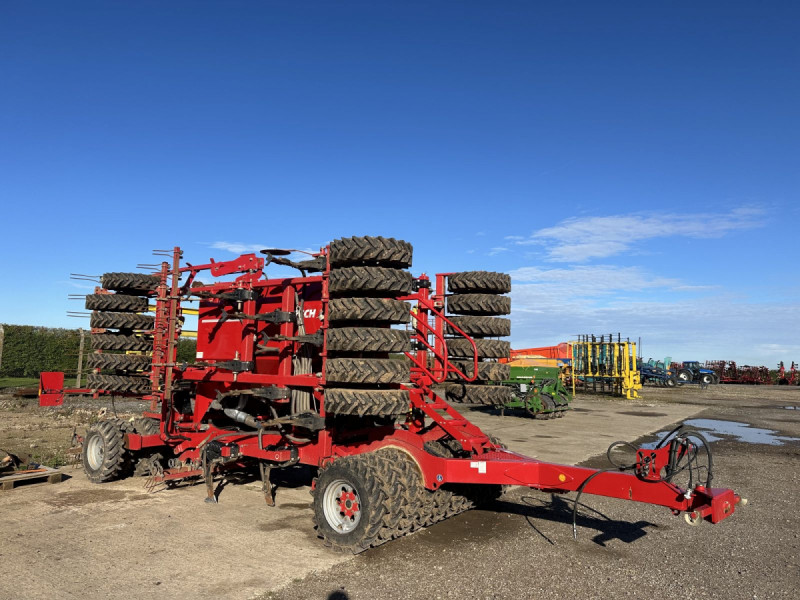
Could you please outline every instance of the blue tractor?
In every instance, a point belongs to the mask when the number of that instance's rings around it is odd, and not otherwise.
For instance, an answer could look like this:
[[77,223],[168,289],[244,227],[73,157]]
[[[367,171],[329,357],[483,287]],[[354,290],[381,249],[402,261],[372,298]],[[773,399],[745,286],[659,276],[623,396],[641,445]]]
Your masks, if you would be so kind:
[[697,361],[684,361],[676,370],[676,377],[679,382],[686,383],[697,383],[706,385],[719,383],[719,377],[711,370],[704,367]]

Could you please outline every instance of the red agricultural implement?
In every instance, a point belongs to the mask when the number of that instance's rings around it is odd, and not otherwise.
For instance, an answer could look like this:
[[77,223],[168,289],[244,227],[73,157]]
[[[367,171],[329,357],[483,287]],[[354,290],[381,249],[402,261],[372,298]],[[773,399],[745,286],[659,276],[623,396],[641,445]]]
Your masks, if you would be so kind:
[[772,384],[772,379],[769,369],[764,366],[754,366],[744,365],[739,367],[735,361],[713,360],[715,361],[706,361],[705,368],[712,370],[719,379],[719,383],[734,384]]
[[779,385],[799,385],[797,367],[794,361],[792,361],[788,374],[783,361],[780,361],[777,376],[777,381]]
[[[175,248],[156,276],[110,272],[101,278],[103,289],[87,297],[96,352],[90,356],[89,386],[97,393],[123,393],[149,400],[152,408],[134,421],[106,420],[89,427],[81,452],[88,479],[100,483],[127,475],[135,468],[150,475],[151,486],[187,478],[205,478],[209,502],[217,502],[214,479],[235,470],[258,467],[268,505],[275,504],[271,471],[303,463],[318,470],[313,482],[314,519],[319,536],[336,549],[359,552],[498,497],[503,485],[519,485],[555,493],[575,491],[665,506],[693,523],[705,520],[716,523],[733,514],[741,499],[731,489],[711,488],[710,450],[699,433],[681,427],[654,449],[636,449],[634,463],[601,470],[547,463],[507,450],[452,408],[445,399],[501,397],[508,389],[486,383],[507,379],[508,342],[495,338],[509,334],[509,304],[510,278],[503,274],[478,271],[412,277],[410,244],[390,238],[356,237],[336,240],[305,260],[291,261],[286,250],[265,250],[266,259],[249,253],[229,261],[181,266],[181,250]],[[185,301],[199,300],[197,355],[193,363],[178,363],[175,356]],[[66,390],[46,374],[42,380],[42,404],[61,404]],[[269,279],[264,270],[271,263],[296,268],[300,276]],[[696,474],[685,487],[677,485],[678,474]],[[697,468],[704,452],[709,456],[703,477]],[[155,316],[142,314],[154,303]]]

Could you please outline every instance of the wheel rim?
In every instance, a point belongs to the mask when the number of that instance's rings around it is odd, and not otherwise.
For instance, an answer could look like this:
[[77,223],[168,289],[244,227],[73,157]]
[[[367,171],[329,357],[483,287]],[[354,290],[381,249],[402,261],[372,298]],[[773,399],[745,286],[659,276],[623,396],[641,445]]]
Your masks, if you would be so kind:
[[360,499],[356,490],[349,482],[340,479],[333,482],[326,488],[323,500],[323,509],[326,520],[331,527],[339,533],[348,533],[354,530],[360,521],[362,512]]
[[86,455],[88,464],[92,470],[96,470],[100,469],[103,463],[104,453],[104,444],[101,436],[95,435],[88,440],[86,448]]

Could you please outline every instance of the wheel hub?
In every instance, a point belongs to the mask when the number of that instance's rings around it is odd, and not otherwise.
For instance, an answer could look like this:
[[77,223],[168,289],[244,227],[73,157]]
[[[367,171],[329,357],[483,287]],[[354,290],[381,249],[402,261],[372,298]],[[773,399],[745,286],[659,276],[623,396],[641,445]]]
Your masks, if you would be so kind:
[[327,487],[323,494],[323,508],[325,519],[333,529],[341,533],[348,533],[357,527],[362,515],[361,504],[359,496],[353,485],[344,480],[336,480]]
[[351,491],[347,491],[343,490],[339,498],[339,505],[341,513],[348,517],[352,517],[359,511],[359,507],[355,493]]

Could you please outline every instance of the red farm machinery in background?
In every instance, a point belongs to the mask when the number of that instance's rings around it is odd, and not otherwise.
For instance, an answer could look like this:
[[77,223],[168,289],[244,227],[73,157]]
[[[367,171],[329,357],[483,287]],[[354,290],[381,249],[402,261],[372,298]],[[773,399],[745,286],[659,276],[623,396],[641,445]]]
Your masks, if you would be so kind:
[[731,384],[746,384],[757,385],[761,384],[768,385],[773,383],[769,368],[764,366],[750,366],[748,365],[738,366],[735,361],[716,360],[712,361],[706,361],[705,368],[713,371],[718,378],[720,383]]
[[[182,251],[175,247],[156,275],[108,273],[101,277],[102,289],[87,297],[95,352],[89,356],[89,386],[94,393],[124,394],[150,401],[150,410],[131,422],[113,418],[91,425],[83,442],[82,459],[89,480],[100,483],[123,477],[135,470],[149,475],[151,486],[188,478],[204,478],[210,503],[218,501],[213,479],[241,469],[258,469],[268,505],[275,504],[271,471],[303,463],[317,469],[312,484],[315,523],[319,537],[335,549],[360,552],[500,496],[503,485],[519,485],[554,493],[575,491],[665,506],[693,523],[705,520],[716,523],[733,514],[742,499],[731,490],[711,487],[710,449],[698,432],[680,427],[653,449],[638,448],[633,464],[602,470],[548,463],[507,450],[452,408],[446,399],[499,397],[508,391],[488,382],[508,379],[509,343],[496,337],[509,334],[510,278],[503,274],[480,271],[411,276],[412,245],[387,237],[355,237],[336,240],[303,260],[291,261],[289,251],[275,249],[201,265],[181,265]],[[196,360],[178,364],[176,350],[186,301],[199,301]],[[41,404],[58,406],[64,399],[63,375],[43,375]],[[297,277],[268,278],[264,271],[272,263],[297,269]],[[709,455],[705,473],[695,469],[704,452]],[[678,485],[678,474],[697,474],[685,485]],[[153,303],[155,314],[144,314]]]
[[788,374],[783,361],[778,364],[777,383],[780,385],[788,385],[792,386],[796,385],[800,385],[800,378],[798,378],[797,366],[794,361],[792,361]]

